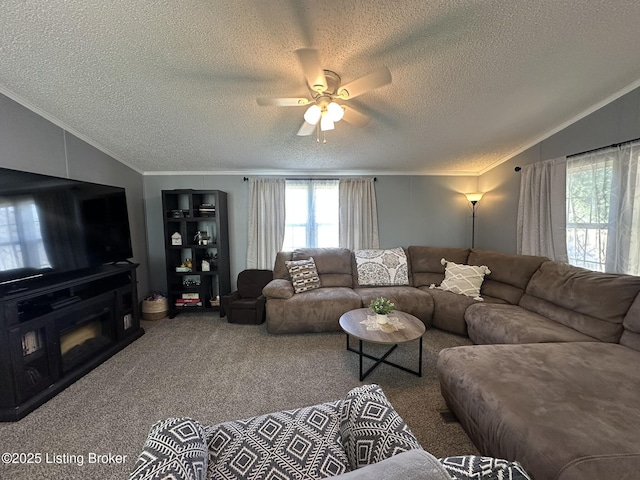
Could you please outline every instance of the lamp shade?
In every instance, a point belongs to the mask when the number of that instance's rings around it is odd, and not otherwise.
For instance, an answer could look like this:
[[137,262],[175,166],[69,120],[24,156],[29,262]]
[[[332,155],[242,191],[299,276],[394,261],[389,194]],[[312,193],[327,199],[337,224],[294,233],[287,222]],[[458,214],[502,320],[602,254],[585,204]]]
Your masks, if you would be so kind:
[[334,129],[334,123],[333,121],[328,114],[324,113],[321,117],[320,123],[320,127],[321,131],[335,130]]
[[316,125],[320,119],[322,114],[321,108],[316,104],[314,104],[307,109],[304,115],[304,120],[308,123],[312,125]]
[[469,202],[477,202],[481,199],[484,194],[484,192],[475,192],[471,193],[466,193],[464,194]]
[[344,114],[344,110],[339,104],[335,102],[331,102],[327,107],[327,113],[333,122],[338,122],[343,118]]

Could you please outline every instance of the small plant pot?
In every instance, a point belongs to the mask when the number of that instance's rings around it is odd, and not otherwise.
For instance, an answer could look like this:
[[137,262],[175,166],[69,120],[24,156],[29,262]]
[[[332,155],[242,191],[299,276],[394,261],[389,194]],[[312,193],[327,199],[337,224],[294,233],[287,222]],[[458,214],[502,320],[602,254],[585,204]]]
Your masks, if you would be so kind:
[[388,315],[386,314],[376,314],[376,319],[378,324],[387,324],[388,322]]

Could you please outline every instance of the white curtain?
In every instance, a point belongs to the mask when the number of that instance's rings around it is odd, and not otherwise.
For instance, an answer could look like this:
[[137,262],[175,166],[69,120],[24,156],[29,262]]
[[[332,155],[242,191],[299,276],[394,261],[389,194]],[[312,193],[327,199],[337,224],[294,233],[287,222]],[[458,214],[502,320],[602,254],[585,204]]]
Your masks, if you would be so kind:
[[607,272],[640,275],[640,181],[639,172],[640,142],[636,141],[612,148],[603,149],[573,157],[568,160],[567,168],[569,181],[568,188],[568,228],[570,235],[570,263]]
[[520,196],[518,208],[517,229],[517,250],[518,254],[545,256],[556,261],[567,262],[566,233],[566,156],[555,159],[539,162],[523,167],[521,171]]
[[358,178],[348,179],[340,179],[339,186],[339,246],[353,250],[364,249],[375,249],[379,248],[377,211],[374,178]]
[[285,232],[285,179],[249,178],[250,189],[249,202],[247,268],[252,269],[273,269],[277,252],[282,249]]
[[639,168],[640,142],[634,142],[617,148],[617,157],[613,168],[606,262],[605,271],[610,272],[640,275],[640,172]]

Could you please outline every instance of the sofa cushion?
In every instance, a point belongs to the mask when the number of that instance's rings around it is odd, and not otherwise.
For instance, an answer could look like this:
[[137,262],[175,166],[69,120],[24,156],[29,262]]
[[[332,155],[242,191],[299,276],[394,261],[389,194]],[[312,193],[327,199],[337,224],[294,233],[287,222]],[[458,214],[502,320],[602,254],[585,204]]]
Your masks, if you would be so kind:
[[445,268],[441,263],[441,258],[446,258],[456,263],[462,264],[466,263],[470,250],[468,249],[440,247],[416,246],[411,246],[407,249],[411,267],[410,278],[411,284],[416,287],[425,286],[429,286],[432,284],[440,284],[444,278]]
[[460,456],[448,457],[439,459],[450,476],[452,480],[531,480],[522,466],[517,462],[511,462],[507,460],[483,456],[468,455],[466,456]]
[[542,264],[527,286],[526,293],[519,302],[521,306],[600,340],[608,342],[617,342],[622,332],[622,321],[640,291],[640,277],[625,275],[601,273],[551,261],[547,261]]
[[208,473],[209,478],[239,479],[256,478],[294,478],[317,479],[338,475],[348,470],[348,460],[340,440],[340,416],[342,401],[336,401],[308,407],[263,415],[248,419],[222,423],[212,428],[209,443],[210,459]]
[[478,345],[449,348],[440,351],[437,368],[442,392],[447,403],[482,454],[508,459],[517,459],[534,479],[579,480],[599,480],[612,478],[635,478],[640,470],[640,416],[638,412],[638,393],[640,389],[640,353],[621,345],[599,342],[571,342],[567,343],[543,343],[519,345]]
[[621,336],[619,343],[626,346],[634,349],[640,351],[640,293],[634,301],[623,321],[624,330]]
[[285,262],[288,261],[293,260],[293,252],[287,252],[281,251],[276,254],[276,259],[274,264],[273,275],[273,279],[278,279],[291,280],[288,270],[286,267]]
[[295,293],[301,293],[306,291],[315,289],[320,287],[320,281],[313,257],[308,258],[310,259],[287,261],[285,264],[288,270]]
[[485,276],[492,272],[485,266],[476,266],[457,264],[442,258],[441,262],[445,267],[445,277],[439,286],[432,285],[434,287],[446,291],[471,297],[481,302],[480,291]]
[[384,287],[363,287],[354,289],[361,299],[362,307],[368,307],[371,301],[379,297],[383,297],[388,299],[395,304],[395,309],[407,313],[419,318],[428,327],[432,325],[433,309],[434,302],[432,296],[428,293],[414,287],[406,286],[388,286]]
[[347,455],[351,469],[356,469],[372,463],[376,463],[399,453],[414,449],[423,449],[409,428],[388,400],[379,385],[372,384],[355,388],[349,392],[343,402],[340,417],[340,429],[341,439]]
[[548,260],[546,257],[510,254],[474,249],[470,252],[467,264],[473,265],[486,265],[492,272],[490,276],[486,278],[482,286],[481,293],[482,297],[488,296],[501,299],[509,303],[517,305],[528,283],[533,275],[538,269],[542,263]]
[[467,327],[469,338],[476,344],[484,344],[558,342],[573,342],[596,341],[596,339],[548,318],[515,305],[505,304],[486,304],[470,305],[465,312],[464,317]]
[[350,250],[342,248],[305,248],[294,250],[292,256],[292,260],[298,260],[307,259],[313,257],[316,265],[322,287],[352,287],[353,279],[351,265],[351,254]]
[[130,480],[160,480],[171,478],[190,480],[205,480],[208,465],[207,434],[200,423],[189,418],[171,418],[153,424],[142,452],[138,458],[133,471],[130,476]]
[[460,335],[467,335],[467,326],[464,317],[465,310],[471,305],[478,303],[473,298],[433,288],[433,290],[426,286],[421,286],[420,290],[428,293],[432,297],[434,308],[432,325],[437,328]]
[[303,333],[341,331],[339,320],[340,316],[348,311],[362,307],[361,297],[351,288],[341,287],[331,287],[327,288],[323,287],[294,295],[287,299],[269,297],[266,305],[266,325],[268,333]]

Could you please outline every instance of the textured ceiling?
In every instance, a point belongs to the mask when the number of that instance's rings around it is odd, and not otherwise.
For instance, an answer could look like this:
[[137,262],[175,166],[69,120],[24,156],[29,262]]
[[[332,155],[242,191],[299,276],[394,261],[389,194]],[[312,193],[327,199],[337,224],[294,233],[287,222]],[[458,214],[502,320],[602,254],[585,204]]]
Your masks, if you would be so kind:
[[[640,2],[619,0],[452,1],[206,0],[156,1],[130,0],[3,0],[0,18],[0,91],[42,114],[139,171],[267,173],[290,172],[473,174],[483,172],[609,99],[640,84],[640,42],[638,38]],[[393,83],[353,99],[350,104],[373,119],[363,129],[341,122],[326,136],[327,144],[317,143],[315,137],[296,137],[305,107],[259,107],[255,98],[307,96],[304,78],[294,51],[303,47],[318,48],[324,68],[338,72],[345,84],[385,64],[392,71]]]

